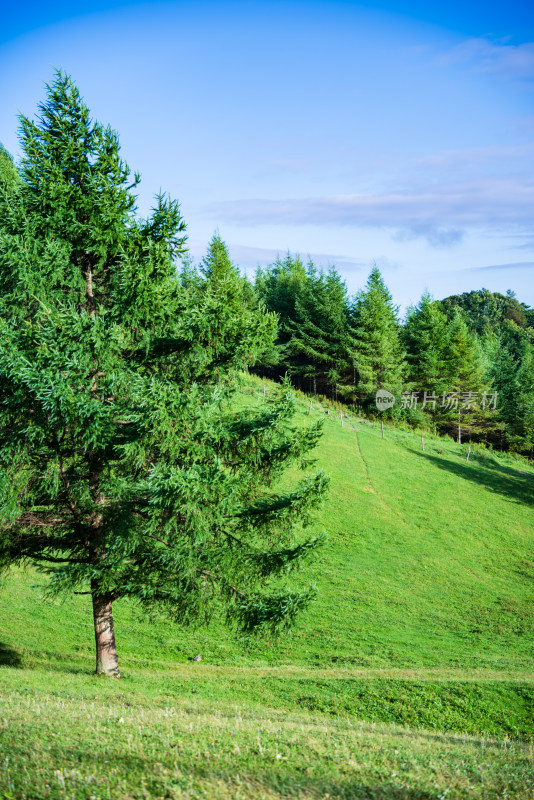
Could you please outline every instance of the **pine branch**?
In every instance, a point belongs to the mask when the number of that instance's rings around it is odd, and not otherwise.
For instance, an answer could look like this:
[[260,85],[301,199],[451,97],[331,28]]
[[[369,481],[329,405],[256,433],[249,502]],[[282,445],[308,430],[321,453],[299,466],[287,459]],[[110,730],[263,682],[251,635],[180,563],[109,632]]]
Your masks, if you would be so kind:
[[243,592],[236,587],[226,582],[225,579],[210,572],[200,568],[195,569],[199,574],[203,575],[224,583],[225,587],[230,589],[238,596],[242,598],[247,598],[248,596]]
[[60,449],[59,441],[56,433],[54,436],[56,453],[58,458],[60,477],[65,489],[67,497],[67,502],[74,518],[77,524],[82,524],[82,519],[71,497],[70,487],[70,483],[67,476]]

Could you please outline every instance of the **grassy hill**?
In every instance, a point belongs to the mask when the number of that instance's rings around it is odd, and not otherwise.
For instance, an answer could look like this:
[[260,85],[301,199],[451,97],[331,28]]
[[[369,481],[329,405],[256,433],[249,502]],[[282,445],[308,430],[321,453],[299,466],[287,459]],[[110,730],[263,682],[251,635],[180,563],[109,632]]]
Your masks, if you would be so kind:
[[[42,600],[38,573],[12,571],[0,595],[0,689],[3,699],[0,740],[7,761],[0,769],[0,797],[26,798],[235,797],[367,797],[408,798],[533,797],[531,742],[534,734],[533,646],[534,642],[534,471],[523,463],[475,449],[466,463],[466,449],[448,440],[426,435],[423,453],[419,434],[386,426],[384,440],[377,424],[339,417],[339,409],[324,403],[310,411],[325,417],[325,434],[316,454],[322,468],[332,476],[331,492],[315,526],[326,533],[329,541],[303,580],[315,582],[319,596],[292,636],[279,641],[249,644],[236,640],[216,621],[208,631],[182,630],[161,619],[151,624],[128,602],[116,603],[116,633],[123,679],[117,682],[94,679],[91,608],[85,596],[54,604]],[[262,382],[247,378],[241,402],[262,403]],[[309,401],[297,394],[299,422],[306,425]],[[187,662],[195,653],[202,653],[202,663]]]

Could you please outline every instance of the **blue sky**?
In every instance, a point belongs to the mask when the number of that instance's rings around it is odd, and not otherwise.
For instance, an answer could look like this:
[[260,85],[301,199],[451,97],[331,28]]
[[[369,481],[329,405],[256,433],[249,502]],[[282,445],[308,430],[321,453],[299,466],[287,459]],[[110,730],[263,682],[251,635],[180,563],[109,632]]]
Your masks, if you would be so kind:
[[194,257],[200,257],[216,227],[227,242],[234,261],[249,272],[290,249],[325,266],[336,265],[352,292],[364,285],[371,264],[378,263],[396,301],[404,307],[428,289],[437,297],[483,287],[498,291],[515,290],[520,300],[534,304],[534,3],[490,3],[366,2],[135,3],[100,0],[90,3],[31,3],[3,8],[0,35],[0,142],[18,155],[17,113],[33,115],[56,66],[65,69],[76,80],[94,116],[119,131],[125,159],[141,174],[139,213],[147,213],[154,193],[162,188],[180,200]]

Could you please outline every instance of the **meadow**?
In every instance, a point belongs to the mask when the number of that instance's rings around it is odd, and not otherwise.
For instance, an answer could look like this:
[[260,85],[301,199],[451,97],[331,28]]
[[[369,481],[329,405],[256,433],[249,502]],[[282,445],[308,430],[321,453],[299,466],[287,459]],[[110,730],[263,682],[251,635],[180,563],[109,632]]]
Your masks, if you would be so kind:
[[[0,592],[0,798],[93,800],[137,798],[384,798],[414,800],[437,798],[527,798],[534,796],[534,682],[532,651],[534,640],[533,469],[526,462],[474,447],[467,462],[467,447],[426,433],[423,453],[420,434],[386,424],[384,440],[378,422],[340,415],[340,407],[322,400],[309,415],[324,417],[324,436],[314,456],[332,479],[328,500],[317,516],[315,530],[326,532],[327,543],[300,581],[317,586],[317,598],[290,636],[252,643],[235,637],[216,619],[207,630],[182,629],[162,619],[150,620],[126,600],[115,604],[115,625],[122,677],[118,682],[92,676],[94,646],[90,602],[84,595],[53,602],[42,598],[43,576],[32,570],[11,571]],[[242,404],[262,402],[264,382],[250,378],[243,384]],[[309,399],[296,393],[299,424],[308,423]]]

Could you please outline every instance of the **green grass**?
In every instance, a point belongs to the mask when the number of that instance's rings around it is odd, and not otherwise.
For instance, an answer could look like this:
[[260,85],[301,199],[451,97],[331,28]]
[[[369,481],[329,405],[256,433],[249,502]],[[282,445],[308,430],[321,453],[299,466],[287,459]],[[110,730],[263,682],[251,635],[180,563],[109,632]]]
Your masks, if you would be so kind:
[[73,798],[87,800],[154,798],[383,798],[389,800],[428,800],[432,798],[529,798],[534,790],[531,747],[517,740],[435,732],[389,724],[363,722],[353,714],[332,715],[295,708],[291,700],[282,707],[244,697],[248,676],[202,665],[170,668],[164,675],[139,668],[133,677],[111,682],[81,674],[21,670],[17,689],[13,667],[6,670],[2,683],[11,685],[11,691],[3,693],[0,714],[3,753],[0,768],[0,796],[25,800],[41,798]]
[[[291,637],[248,645],[235,639],[216,621],[208,631],[183,630],[161,619],[151,624],[127,601],[114,604],[122,680],[117,682],[93,678],[93,638],[88,598],[77,596],[63,603],[43,601],[37,572],[13,571],[0,595],[0,798],[95,798],[336,798],[531,798],[534,794],[532,755],[534,728],[533,634],[534,626],[533,469],[523,462],[475,448],[466,463],[466,447],[426,434],[423,454],[420,434],[387,426],[382,441],[379,424],[345,419],[342,429],[338,409],[323,403],[332,413],[325,415],[325,434],[315,456],[332,478],[331,492],[315,527],[326,532],[329,542],[303,578],[317,584],[318,598]],[[262,402],[261,381],[248,379],[241,402]],[[306,424],[308,400],[297,394],[300,424]],[[196,652],[203,655],[200,665],[187,662]]]

